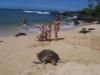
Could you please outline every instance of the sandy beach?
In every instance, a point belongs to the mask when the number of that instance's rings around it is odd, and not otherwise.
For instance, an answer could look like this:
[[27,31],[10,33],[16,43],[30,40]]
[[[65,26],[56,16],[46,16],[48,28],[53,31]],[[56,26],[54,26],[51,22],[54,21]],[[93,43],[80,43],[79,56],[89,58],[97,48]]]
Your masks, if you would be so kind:
[[[35,37],[36,37],[35,35],[31,35],[16,37],[14,37],[14,35],[6,37],[0,37],[0,75],[100,75],[100,38],[100,25],[98,24],[93,24],[91,25],[83,26],[72,29],[73,30],[61,31],[59,33],[59,40],[57,41],[53,40],[50,42],[40,42],[36,41]],[[62,62],[57,64],[59,65],[55,66],[51,64],[47,64],[45,65],[43,64],[38,64],[32,63],[38,61],[36,54],[44,49],[51,49],[55,51],[60,57]],[[85,34],[79,33],[80,30],[85,27],[86,28],[95,28],[95,30],[91,30],[89,33]],[[51,37],[54,38],[54,36]]]

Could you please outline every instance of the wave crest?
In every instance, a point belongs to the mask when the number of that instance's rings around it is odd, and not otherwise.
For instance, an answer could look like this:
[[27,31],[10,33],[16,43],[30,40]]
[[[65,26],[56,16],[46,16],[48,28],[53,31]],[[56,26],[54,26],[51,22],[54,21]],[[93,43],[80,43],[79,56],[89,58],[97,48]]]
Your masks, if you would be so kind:
[[23,12],[27,13],[31,13],[40,14],[49,15],[51,13],[47,11],[32,11],[26,10]]

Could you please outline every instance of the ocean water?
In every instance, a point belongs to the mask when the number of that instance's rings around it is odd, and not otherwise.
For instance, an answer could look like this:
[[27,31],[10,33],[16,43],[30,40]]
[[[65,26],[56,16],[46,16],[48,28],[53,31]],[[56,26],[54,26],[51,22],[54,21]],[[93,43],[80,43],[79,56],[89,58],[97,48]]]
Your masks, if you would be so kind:
[[[22,18],[26,17],[28,22],[28,28],[32,28],[34,25],[38,24],[39,25],[43,24],[47,24],[48,22],[52,24],[53,24],[54,20],[54,17],[60,13],[56,11],[51,11],[37,10],[25,10],[11,9],[0,9],[0,36],[4,36],[9,35],[16,32],[16,31],[20,30],[20,29],[22,26],[21,22]],[[63,21],[63,19],[61,18],[59,19]],[[35,31],[34,28],[33,31]]]
[[28,19],[29,23],[34,23],[43,22],[41,23],[45,22],[44,23],[48,21],[51,21],[49,22],[53,21],[54,16],[58,13],[57,12],[51,11],[46,11],[40,10],[42,11],[38,10],[39,11],[35,10],[25,10],[11,9],[0,9],[0,25],[3,24],[15,24],[15,23],[19,24],[21,19],[24,17],[26,17]]

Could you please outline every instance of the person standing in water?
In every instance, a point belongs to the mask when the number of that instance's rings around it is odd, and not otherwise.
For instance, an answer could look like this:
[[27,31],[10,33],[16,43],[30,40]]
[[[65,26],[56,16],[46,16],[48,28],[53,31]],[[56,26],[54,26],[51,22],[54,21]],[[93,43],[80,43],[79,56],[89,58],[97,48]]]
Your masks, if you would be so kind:
[[55,39],[56,41],[58,38],[58,34],[60,22],[59,20],[59,16],[56,16],[55,19],[54,23],[54,27]]
[[24,17],[21,21],[22,27],[23,29],[27,29],[27,26],[28,22],[26,17]]

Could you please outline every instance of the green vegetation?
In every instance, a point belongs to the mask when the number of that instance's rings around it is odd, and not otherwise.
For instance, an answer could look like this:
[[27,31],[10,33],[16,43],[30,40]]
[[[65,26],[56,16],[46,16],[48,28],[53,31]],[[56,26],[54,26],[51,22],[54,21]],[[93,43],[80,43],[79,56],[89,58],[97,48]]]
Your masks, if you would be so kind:
[[89,0],[90,4],[89,2],[90,7],[82,9],[81,12],[86,15],[99,16],[100,16],[100,2],[97,0],[97,5],[93,8],[91,8],[91,4],[93,7],[93,3],[92,5],[91,2],[93,0]]
[[82,13],[86,15],[90,15],[90,14],[94,16],[96,16],[100,15],[100,6],[97,6],[93,9],[85,8],[81,10]]
[[85,8],[81,10],[82,13],[86,15],[99,16],[100,16],[100,6],[97,5],[96,7],[92,9],[88,8]]
[[92,11],[93,15],[98,16],[100,16],[100,6],[96,6],[94,10]]
[[92,11],[93,13],[93,9],[85,8],[81,10],[82,13],[86,15],[89,15]]

